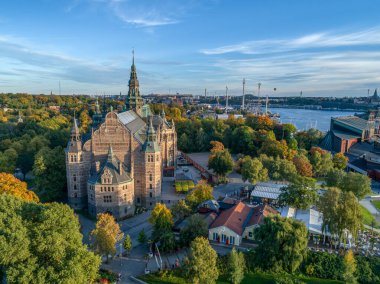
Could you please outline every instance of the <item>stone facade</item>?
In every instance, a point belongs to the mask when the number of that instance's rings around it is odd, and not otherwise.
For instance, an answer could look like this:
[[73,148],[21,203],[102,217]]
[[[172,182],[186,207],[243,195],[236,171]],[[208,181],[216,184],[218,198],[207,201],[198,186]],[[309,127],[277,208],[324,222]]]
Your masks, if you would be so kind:
[[106,212],[112,213],[118,219],[133,215],[136,206],[142,206],[146,208],[153,208],[156,202],[160,201],[161,193],[161,184],[164,176],[174,176],[175,163],[177,154],[177,137],[174,122],[167,122],[164,113],[143,118],[140,110],[148,108],[142,105],[142,100],[138,88],[138,83],[135,66],[133,62],[131,70],[130,88],[126,105],[131,109],[120,113],[112,111],[104,115],[102,120],[98,108],[96,114],[96,123],[90,135],[84,135],[87,139],[81,137],[76,121],[74,121],[70,140],[66,149],[66,162],[68,193],[69,204],[75,209],[80,209],[88,207],[90,214],[94,216],[99,213]]

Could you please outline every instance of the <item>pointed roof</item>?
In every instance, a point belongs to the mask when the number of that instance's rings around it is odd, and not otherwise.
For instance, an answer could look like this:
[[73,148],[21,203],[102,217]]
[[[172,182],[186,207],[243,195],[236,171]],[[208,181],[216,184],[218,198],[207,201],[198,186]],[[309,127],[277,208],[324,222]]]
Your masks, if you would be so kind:
[[74,134],[79,135],[80,133],[77,123],[77,121],[75,117],[75,113],[73,119],[73,125],[71,131],[72,136]]

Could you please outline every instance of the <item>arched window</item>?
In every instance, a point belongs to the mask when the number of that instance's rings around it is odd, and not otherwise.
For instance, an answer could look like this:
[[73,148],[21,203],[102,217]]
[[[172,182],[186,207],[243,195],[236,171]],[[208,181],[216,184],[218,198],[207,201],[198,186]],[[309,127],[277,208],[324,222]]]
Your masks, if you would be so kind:
[[74,184],[74,190],[77,190],[77,186],[78,185]]
[[76,182],[76,174],[73,174],[73,181]]
[[152,184],[150,184],[149,187],[151,190],[153,188]]
[[150,198],[154,197],[153,196],[151,191],[150,194]]
[[152,173],[149,173],[149,181],[153,181],[153,177]]

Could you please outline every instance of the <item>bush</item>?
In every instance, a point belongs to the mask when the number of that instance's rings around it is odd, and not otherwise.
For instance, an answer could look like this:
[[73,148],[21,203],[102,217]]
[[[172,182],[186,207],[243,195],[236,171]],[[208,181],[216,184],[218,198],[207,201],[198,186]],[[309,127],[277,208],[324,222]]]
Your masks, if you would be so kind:
[[342,276],[343,272],[343,264],[342,257],[337,255],[323,252],[314,252],[308,251],[307,256],[301,267],[302,272],[309,276],[319,278],[338,280],[340,280]]

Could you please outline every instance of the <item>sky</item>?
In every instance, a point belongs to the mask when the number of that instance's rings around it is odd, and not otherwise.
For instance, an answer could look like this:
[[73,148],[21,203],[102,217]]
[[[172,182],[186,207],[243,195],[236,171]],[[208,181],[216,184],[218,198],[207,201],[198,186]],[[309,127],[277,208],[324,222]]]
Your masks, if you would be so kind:
[[277,96],[298,96],[302,90],[303,96],[366,96],[380,86],[380,0],[194,0],[1,0],[0,5],[0,92],[51,93],[58,94],[61,85],[61,94],[84,94],[95,95],[127,93],[129,75],[133,49],[142,94],[159,93],[190,93],[196,95],[203,94],[206,88],[209,95],[224,95],[228,85],[229,95],[241,95],[243,77],[246,81],[246,93],[256,93],[260,82],[262,95]]

